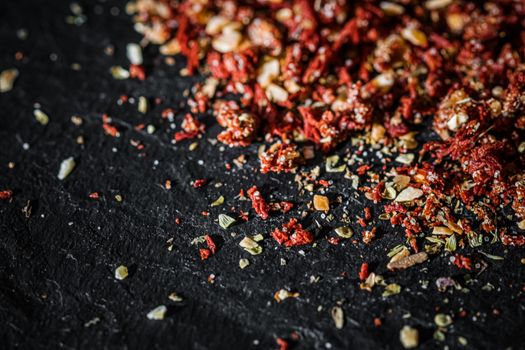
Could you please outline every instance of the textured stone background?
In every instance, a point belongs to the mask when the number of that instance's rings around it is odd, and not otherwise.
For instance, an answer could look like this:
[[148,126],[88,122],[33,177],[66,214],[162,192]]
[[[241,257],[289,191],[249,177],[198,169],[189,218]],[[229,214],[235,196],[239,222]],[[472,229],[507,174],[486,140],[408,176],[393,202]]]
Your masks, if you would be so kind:
[[[244,234],[267,233],[286,219],[276,214],[264,223],[257,217],[226,232],[211,220],[237,202],[233,198],[240,189],[256,183],[266,198],[293,201],[302,209],[311,197],[298,197],[292,175],[262,175],[255,172],[257,143],[246,149],[222,149],[206,141],[220,131],[209,116],[205,118],[208,131],[195,152],[188,152],[189,141],[172,146],[169,124],[159,116],[164,107],[178,107],[183,100],[182,92],[192,81],[177,75],[184,62],[178,57],[176,66],[167,66],[152,47],[145,54],[149,75],[146,82],[113,80],[108,69],[115,64],[126,66],[125,44],[140,40],[123,10],[125,1],[81,1],[88,20],[81,26],[67,24],[65,18],[71,15],[68,1],[8,0],[0,2],[0,70],[17,66],[21,73],[12,92],[0,94],[0,189],[11,188],[16,192],[12,202],[0,201],[0,348],[9,349],[152,349],[156,348],[201,349],[273,349],[276,337],[288,338],[294,330],[301,337],[296,348],[399,349],[399,330],[405,323],[420,329],[422,348],[520,349],[524,347],[523,253],[517,249],[487,244],[482,247],[485,252],[505,256],[501,263],[485,259],[489,265],[485,272],[468,276],[448,263],[449,256],[439,256],[422,265],[394,274],[385,270],[386,251],[404,241],[400,232],[380,223],[379,239],[369,246],[349,244],[333,246],[324,239],[329,229],[318,231],[318,247],[286,250],[270,239],[263,241],[264,253],[253,258],[237,247]],[[357,272],[362,261],[369,261],[372,269],[404,287],[400,295],[382,299],[380,287],[370,293],[359,290]],[[456,318],[443,344],[432,339],[435,310],[457,314],[462,306],[469,313],[465,319]],[[160,97],[165,101],[142,117],[136,110],[136,105],[117,106],[119,95]],[[189,242],[207,231],[219,244],[219,252],[204,263],[199,260],[198,249]],[[439,293],[434,282],[440,276],[451,276],[471,291]],[[339,174],[323,177],[338,179],[328,192],[332,198],[341,194],[347,199],[354,195],[348,184]],[[121,130],[121,138],[112,138],[102,133],[101,114],[108,112]],[[64,182],[56,178],[60,162],[71,155],[77,159],[77,167]],[[341,300],[347,323],[342,330],[335,329],[328,310]],[[170,312],[164,321],[149,321],[144,315],[158,304],[167,304]],[[272,295],[285,286],[301,293],[301,297],[276,304]],[[249,158],[245,168],[227,171],[223,164],[244,153]],[[51,118],[47,127],[37,123],[32,114],[36,101]],[[114,269],[122,263],[130,267],[131,274],[124,282],[113,279]],[[152,135],[132,129],[138,123],[154,124],[158,131]],[[190,186],[191,179],[210,178],[211,184],[198,190]],[[209,209],[209,204],[221,194],[228,200],[222,207]],[[169,301],[166,296],[175,290],[186,299],[178,304]],[[306,226],[313,229],[315,218],[327,226],[317,213],[304,220]],[[83,115],[84,123],[79,128],[69,121],[73,114]],[[351,201],[346,209],[354,213],[362,212],[361,204]],[[252,261],[249,267],[240,271],[237,260],[244,257]],[[147,148],[141,152],[129,144],[131,139],[143,142]],[[23,27],[30,33],[26,40],[17,39],[16,31]],[[33,214],[27,219],[21,211],[30,200]],[[115,56],[104,55],[105,46],[115,45]],[[169,192],[160,185],[170,178],[174,188]],[[87,196],[95,190],[103,195],[97,202]],[[375,328],[372,318],[381,316],[384,326]],[[470,344],[466,347],[458,345],[458,336],[464,336]],[[166,240],[173,238],[174,250],[168,252]],[[22,62],[14,59],[16,51],[25,53]],[[79,134],[85,137],[85,145],[74,142]],[[494,286],[493,292],[480,289],[488,283]],[[206,281],[211,273],[216,275],[214,285]],[[311,276],[321,276],[319,283],[310,283]],[[81,71],[71,70],[73,62],[81,65]],[[210,209],[210,219],[197,214]],[[176,216],[183,218],[180,227],[174,224]],[[114,195],[121,194],[124,202],[115,202]],[[215,189],[215,182],[224,182],[228,185]],[[333,210],[335,216],[341,215],[342,206]],[[338,152],[342,154],[351,146],[343,145]],[[7,165],[11,160],[17,164],[11,171]],[[281,257],[289,263],[280,267]],[[175,122],[180,125],[182,110]],[[421,281],[430,281],[424,290]],[[493,316],[494,307],[502,313]],[[96,317],[100,321],[87,326]]]

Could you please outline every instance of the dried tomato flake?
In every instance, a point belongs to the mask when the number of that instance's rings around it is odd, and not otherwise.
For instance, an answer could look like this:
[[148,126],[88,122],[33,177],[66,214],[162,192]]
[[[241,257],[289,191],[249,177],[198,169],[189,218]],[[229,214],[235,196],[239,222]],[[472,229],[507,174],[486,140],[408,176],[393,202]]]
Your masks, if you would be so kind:
[[93,192],[89,194],[89,198],[94,199],[99,199],[99,193],[97,192]]
[[369,267],[368,263],[365,262],[364,264],[363,262],[360,268],[359,274],[359,278],[361,281],[365,281],[368,277],[369,275]]
[[258,215],[259,216],[264,220],[265,220],[269,217],[268,210],[269,212],[269,207],[265,200],[262,197],[259,190],[258,190],[256,186],[252,186],[247,192],[247,193],[249,197],[252,202],[252,206]]
[[210,250],[212,254],[215,254],[217,247],[216,249],[216,245],[211,237],[212,236],[206,235],[204,236],[209,250]]
[[0,191],[0,199],[5,200],[11,199],[13,194],[13,191],[11,190],[4,190]]
[[108,135],[112,136],[113,137],[117,137],[119,136],[119,132],[117,128],[107,123],[104,123],[103,126],[104,132]]
[[453,258],[453,264],[459,268],[462,269],[471,270],[472,268],[471,264],[471,259],[462,255],[458,254],[456,254]]
[[205,179],[196,179],[195,181],[194,179],[193,186],[195,188],[199,188],[203,186],[207,183],[207,180]]
[[303,229],[301,224],[299,224],[295,218],[291,218],[288,223],[283,225],[282,229],[277,228],[276,227],[272,233],[272,237],[280,244],[288,247],[295,246],[304,245],[312,243],[314,240],[313,234],[308,231]]
[[210,250],[205,248],[201,248],[200,250],[199,248],[199,252],[201,260],[205,260],[209,258],[211,254],[211,252]]

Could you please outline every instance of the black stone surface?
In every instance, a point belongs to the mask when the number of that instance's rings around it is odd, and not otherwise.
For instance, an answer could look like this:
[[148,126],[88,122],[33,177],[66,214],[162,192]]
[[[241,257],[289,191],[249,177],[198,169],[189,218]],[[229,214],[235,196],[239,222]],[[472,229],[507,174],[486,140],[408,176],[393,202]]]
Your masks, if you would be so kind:
[[[188,152],[189,140],[173,146],[170,124],[159,116],[163,108],[175,107],[178,111],[175,123],[179,126],[184,113],[182,92],[197,78],[182,78],[177,74],[185,62],[179,57],[175,66],[167,66],[153,47],[146,50],[147,81],[115,81],[108,72],[112,65],[127,65],[125,45],[140,40],[124,10],[125,1],[81,1],[87,21],[79,26],[65,23],[72,14],[67,1],[0,1],[0,70],[15,67],[21,72],[13,90],[0,95],[0,189],[14,189],[12,201],[0,201],[0,349],[276,349],[276,337],[290,339],[294,331],[300,340],[290,342],[299,349],[400,349],[399,331],[405,323],[420,329],[420,349],[524,349],[523,250],[486,243],[480,250],[505,257],[503,261],[492,261],[475,252],[465,251],[489,265],[481,274],[479,268],[468,274],[450,264],[448,255],[434,257],[426,263],[396,274],[386,271],[386,252],[404,239],[401,231],[378,222],[380,237],[371,245],[345,243],[337,246],[327,243],[328,227],[338,225],[336,220],[329,224],[315,212],[302,222],[313,230],[317,219],[325,228],[317,232],[317,247],[285,249],[267,236],[274,229],[290,217],[276,214],[264,222],[250,213],[250,221],[223,231],[213,219],[233,206],[248,210],[251,204],[234,199],[240,190],[256,183],[267,200],[291,200],[297,205],[289,215],[297,217],[311,197],[298,195],[292,175],[257,174],[257,143],[245,149],[224,149],[207,141],[220,132],[210,116],[204,116],[208,131],[195,151]],[[360,290],[357,274],[362,261],[370,262],[371,270],[402,286],[401,294],[383,299],[380,286],[371,293]],[[339,174],[323,174],[323,178],[336,181],[327,194],[333,198],[341,194],[347,203],[332,210],[337,219],[345,207],[355,217],[364,207],[352,198],[350,183]],[[203,263],[190,240],[205,233],[211,234],[220,247],[216,255]],[[163,104],[153,106],[145,116],[137,112],[135,104],[117,105],[121,94],[163,99]],[[252,258],[237,245],[244,234],[264,233],[264,253]],[[432,339],[436,312],[452,313],[455,322],[447,330],[444,343]],[[439,293],[435,285],[436,278],[449,275],[470,292],[457,290]],[[75,170],[63,181],[56,179],[61,160],[72,156],[78,161]],[[118,139],[103,134],[101,114],[108,113],[121,131]],[[337,331],[328,311],[339,302],[346,313],[345,327]],[[170,309],[164,321],[148,321],[145,313],[163,303]],[[272,295],[283,287],[299,292],[301,297],[276,303]],[[32,117],[35,102],[50,116],[50,124],[43,126]],[[249,162],[241,169],[226,170],[224,164],[245,153]],[[120,263],[130,267],[130,276],[122,282],[114,279],[114,270]],[[157,131],[153,135],[133,129],[139,123],[156,125]],[[195,190],[189,183],[198,177],[212,180],[207,186]],[[172,291],[183,295],[184,301],[176,304],[166,298]],[[210,209],[209,204],[222,194],[226,199],[225,205]],[[84,122],[79,128],[70,121],[71,115],[82,115]],[[252,264],[242,271],[238,265],[239,258],[248,258]],[[29,32],[26,40],[17,39],[17,31],[23,27]],[[129,142],[136,139],[146,146],[141,152]],[[29,201],[33,211],[28,219],[22,211]],[[103,52],[109,44],[115,47],[114,57]],[[172,191],[162,188],[166,179],[172,179]],[[89,199],[88,193],[100,191],[100,200]],[[375,317],[383,319],[381,328],[372,324]],[[458,343],[460,335],[469,341],[466,347]],[[80,134],[86,139],[82,146],[75,141]],[[173,237],[173,251],[168,250],[167,240]],[[321,276],[318,283],[310,283],[310,276]],[[15,60],[15,52],[23,52],[23,60]],[[72,70],[72,63],[81,64],[81,71]],[[211,213],[209,219],[199,214],[205,209]],[[214,284],[207,282],[210,274],[216,275]],[[350,148],[350,144],[341,146],[341,155]],[[113,197],[119,193],[124,200],[120,203]],[[8,169],[8,162],[16,162],[15,169]],[[463,308],[468,316],[457,316]],[[178,216],[183,224],[174,224]],[[281,257],[288,263],[281,267]]]

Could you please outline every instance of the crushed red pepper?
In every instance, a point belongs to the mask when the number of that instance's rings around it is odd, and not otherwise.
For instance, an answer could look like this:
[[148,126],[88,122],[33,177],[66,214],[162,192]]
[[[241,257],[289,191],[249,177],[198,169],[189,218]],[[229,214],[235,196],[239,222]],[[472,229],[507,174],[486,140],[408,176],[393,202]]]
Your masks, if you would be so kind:
[[[525,73],[516,68],[523,59],[524,36],[515,42],[496,34],[517,26],[516,14],[523,14],[524,8],[516,3],[495,2],[485,9],[470,1],[434,9],[406,4],[397,6],[393,14],[387,8],[362,1],[348,7],[337,3],[332,11],[323,11],[306,1],[284,1],[274,4],[264,4],[252,9],[235,2],[192,6],[192,1],[185,0],[160,17],[155,16],[154,6],[136,6],[141,30],[147,40],[161,45],[165,52],[181,53],[187,57],[187,73],[192,74],[202,67],[208,67],[209,79],[195,86],[192,102],[199,113],[212,108],[218,123],[225,129],[218,136],[219,141],[232,146],[248,146],[261,132],[274,144],[259,154],[262,172],[291,172],[304,162],[295,140],[310,140],[325,152],[332,150],[357,132],[372,130],[372,140],[387,145],[398,141],[410,146],[412,129],[433,115],[433,129],[442,139],[423,144],[419,163],[395,170],[409,175],[413,186],[423,183],[424,198],[432,198],[434,204],[426,207],[423,218],[417,210],[406,220],[407,213],[396,211],[391,220],[392,224],[403,226],[410,245],[417,248],[417,236],[426,229],[433,227],[446,198],[457,197],[465,208],[482,221],[481,230],[494,233],[496,226],[492,212],[500,205],[511,205],[523,227],[525,223],[524,177],[521,171],[525,162],[523,151],[518,152],[525,127],[522,96],[525,90]],[[176,141],[194,137],[203,131],[195,121],[186,115],[182,131],[175,134]],[[371,190],[370,198],[376,203],[383,202],[384,178]],[[239,101],[216,99],[219,91],[241,95]],[[363,177],[372,170],[371,164],[361,164],[355,171]],[[130,72],[133,77],[143,78],[143,67],[131,65]],[[492,209],[476,203],[482,198],[490,198]],[[445,20],[444,30],[435,22],[437,14]],[[498,50],[493,50],[496,40],[504,42]],[[412,148],[401,145],[398,150],[403,153]],[[505,233],[505,242],[511,242],[511,235]],[[116,135],[116,131],[106,126],[109,134]],[[468,230],[469,237],[479,233]]]
[[9,190],[4,190],[0,191],[0,199],[4,200],[8,200],[12,198],[13,192],[14,191],[7,189]]
[[99,199],[100,196],[98,192],[93,192],[89,194],[89,198],[94,199]]
[[207,260],[210,256],[212,254],[210,250],[206,248],[200,248],[199,251],[200,256],[201,260]]
[[303,229],[301,224],[299,224],[295,218],[291,218],[288,223],[282,225],[282,229],[277,228],[276,227],[272,233],[272,237],[280,244],[288,247],[303,245],[312,243],[314,239],[313,234],[308,231]]
[[195,188],[199,188],[203,186],[207,183],[207,180],[205,179],[197,179],[193,181],[193,187]]
[[369,272],[369,267],[368,263],[365,262],[364,264],[363,262],[360,268],[359,274],[359,278],[361,281],[365,281],[368,277],[370,273]]
[[211,237],[212,236],[206,235],[204,237],[206,241],[208,248],[211,252],[213,254],[217,253],[216,252],[216,245]]
[[460,269],[472,270],[472,263],[470,258],[459,254],[456,254],[453,258],[453,264],[459,268]]
[[256,212],[258,216],[265,220],[269,217],[269,206],[261,195],[259,191],[256,186],[252,186],[247,192],[247,193],[249,197],[252,202],[252,206],[253,208]]

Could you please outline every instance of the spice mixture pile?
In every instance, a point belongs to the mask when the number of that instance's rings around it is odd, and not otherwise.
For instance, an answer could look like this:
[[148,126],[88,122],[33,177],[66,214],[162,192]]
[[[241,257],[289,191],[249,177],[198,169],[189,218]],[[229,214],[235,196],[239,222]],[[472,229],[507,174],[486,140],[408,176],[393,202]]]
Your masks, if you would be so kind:
[[[207,137],[206,120],[213,118],[222,131],[210,143],[252,151],[225,165],[227,169],[244,167],[249,156],[258,158],[257,173],[294,177],[293,190],[308,201],[307,205],[277,200],[260,185],[248,182],[236,190],[235,202],[216,217],[207,210],[195,214],[216,221],[223,231],[247,221],[279,221],[270,231],[243,237],[238,245],[251,256],[263,253],[263,239],[278,249],[295,249],[296,245],[316,247],[320,241],[366,247],[388,235],[405,235],[404,243],[389,248],[382,265],[392,271],[406,269],[438,256],[448,257],[453,269],[482,272],[488,265],[481,259],[500,260],[504,258],[483,252],[480,247],[492,243],[519,250],[525,243],[525,2],[508,0],[484,2],[444,0],[412,1],[279,0],[225,1],[191,0],[134,0],[126,8],[143,40],[126,46],[130,67],[114,66],[110,72],[115,79],[147,80],[155,68],[144,64],[143,48],[157,47],[166,64],[172,65],[184,55],[186,64],[179,74],[198,82],[183,95],[188,98],[185,107],[165,108],[159,116],[173,124],[173,144],[187,144],[191,152],[199,145],[194,141]],[[402,286],[384,281],[376,264],[361,256],[354,273],[364,291],[381,288],[383,297],[399,294]],[[210,233],[202,232],[190,243],[196,246],[195,256],[206,264],[221,252],[221,242]],[[401,329],[400,340],[405,349],[419,345],[418,330],[407,325]],[[119,125],[104,113],[101,126],[106,138],[122,136]],[[452,321],[448,314],[437,313],[435,338],[441,339]],[[2,92],[10,90],[18,75],[17,69],[1,72]],[[76,166],[72,156],[61,163],[58,178],[64,180]],[[341,306],[335,306],[330,312],[336,328],[342,328],[346,320]],[[273,295],[276,302],[299,297],[299,292],[281,288]],[[452,278],[442,277],[435,282],[440,292],[457,285]],[[148,313],[149,319],[162,320],[167,309],[162,305]],[[138,99],[138,111],[145,114],[153,100],[142,96]],[[210,179],[191,179],[192,191],[211,185]],[[335,195],[329,191],[340,182],[350,183],[348,192]],[[46,125],[50,118],[37,107],[33,114],[39,123]],[[114,275],[119,281],[129,276],[127,266],[119,266]],[[0,190],[0,200],[11,200],[13,190]],[[227,201],[221,194],[209,207],[219,207]],[[139,125],[134,129],[155,133],[153,126]],[[167,191],[178,184],[167,179],[163,186]],[[250,264],[249,258],[239,259],[241,270]],[[145,144],[131,139],[131,144],[141,151]],[[289,342],[279,338],[276,343],[284,350]],[[305,219],[315,213],[317,219],[310,226]],[[359,216],[349,214],[348,207],[358,208]],[[122,95],[118,104],[125,104],[132,98]],[[88,198],[98,201],[100,194],[93,191]],[[374,318],[374,326],[381,327],[381,318]],[[81,125],[81,117],[73,117],[72,122]],[[176,218],[177,226],[186,218]]]
[[[258,154],[261,173],[299,172],[295,180],[308,191],[315,189],[308,181],[327,187],[331,183],[316,182],[317,173],[300,173],[301,166],[316,156],[316,150],[329,154],[349,139],[360,148],[340,159],[338,155],[326,157],[326,171],[341,172],[370,201],[383,206],[378,218],[403,228],[409,248],[401,247],[392,259],[412,264],[411,253],[434,254],[444,249],[452,253],[466,245],[477,247],[489,238],[507,245],[524,246],[525,237],[516,231],[525,229],[525,5],[518,1],[492,1],[480,6],[474,2],[445,0],[381,2],[332,0],[186,1],[138,0],[129,4],[127,10],[134,15],[135,27],[144,37],[142,43],[160,45],[160,53],[167,56],[183,54],[188,62],[181,75],[201,74],[205,79],[193,87],[188,103],[192,112],[185,115],[181,128],[174,136],[175,142],[198,137],[205,131],[198,116],[211,110],[222,130],[217,141],[232,147],[242,147],[265,140]],[[316,239],[293,218],[272,233],[274,240],[288,247],[313,243]],[[248,195],[258,216],[265,221],[270,210],[282,208],[280,204],[268,203],[253,186]],[[363,242],[371,245],[379,232],[369,225],[372,218],[371,208],[365,205],[363,217],[357,220]],[[129,76],[144,80],[146,74],[138,54],[128,46],[128,55],[133,63],[129,69]],[[327,196],[315,195],[313,208],[329,213],[330,205]],[[364,163],[360,157],[368,149],[377,155],[382,166]],[[451,260],[460,268],[471,269],[471,258],[458,254]],[[423,132],[435,136],[422,145],[417,139]]]

